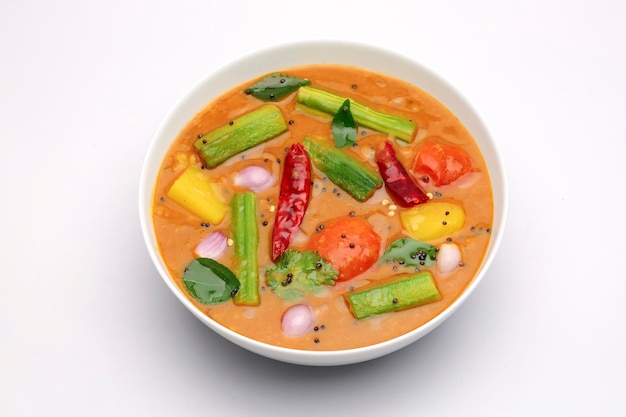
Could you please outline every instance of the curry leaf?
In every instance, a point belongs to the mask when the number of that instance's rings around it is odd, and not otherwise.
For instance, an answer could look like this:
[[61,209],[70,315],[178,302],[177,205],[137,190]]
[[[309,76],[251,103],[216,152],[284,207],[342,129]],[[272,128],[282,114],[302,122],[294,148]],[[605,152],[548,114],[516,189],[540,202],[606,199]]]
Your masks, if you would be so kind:
[[267,101],[273,101],[278,100],[295,91],[301,86],[309,85],[311,81],[296,77],[278,73],[274,73],[268,75],[261,79],[251,86],[246,89],[245,93],[253,96],[259,99]]
[[189,293],[200,302],[204,304],[216,304],[228,300],[236,293],[239,288],[240,284],[234,273],[227,267],[212,259],[206,258],[197,258],[187,265],[184,271],[183,280]]
[[435,262],[438,249],[436,247],[425,242],[410,238],[399,238],[389,245],[379,260],[379,263],[386,262],[398,262],[406,266],[418,266],[427,267],[432,266]]
[[341,148],[355,143],[357,138],[357,126],[350,109],[350,100],[346,99],[340,107],[333,119],[332,124],[332,131],[334,140],[337,147]]
[[292,300],[301,298],[307,293],[316,293],[322,289],[324,285],[334,285],[339,272],[317,254],[319,253],[308,251],[302,252],[291,249],[287,249],[278,260],[277,264],[265,271],[267,282],[272,291],[278,296],[287,300]]

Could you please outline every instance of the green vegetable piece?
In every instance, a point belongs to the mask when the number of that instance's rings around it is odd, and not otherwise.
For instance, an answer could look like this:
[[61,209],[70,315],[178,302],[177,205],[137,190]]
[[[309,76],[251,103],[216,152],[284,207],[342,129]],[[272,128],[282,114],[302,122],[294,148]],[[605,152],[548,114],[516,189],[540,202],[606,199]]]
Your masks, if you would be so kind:
[[333,138],[337,147],[342,148],[355,143],[357,138],[357,126],[350,110],[350,100],[346,99],[335,115],[332,122],[332,128]]
[[274,266],[266,270],[266,280],[268,285],[276,295],[286,300],[294,300],[302,298],[307,293],[317,293],[326,285],[333,286],[338,275],[338,271],[318,255],[318,253],[309,251],[302,252],[288,248],[280,257]]
[[362,202],[369,198],[374,192],[378,188],[382,186],[383,182],[378,172],[368,167],[368,166],[334,146],[329,142],[319,137],[308,135],[302,142],[309,155],[314,166],[324,173],[330,180],[357,200]]
[[233,300],[235,304],[240,305],[256,306],[260,304],[258,262],[257,257],[259,238],[258,227],[256,221],[256,203],[255,194],[251,192],[239,193],[234,195],[231,202],[234,248],[238,266],[238,276],[240,283],[240,288]]
[[271,101],[278,100],[295,91],[301,86],[305,86],[310,84],[309,80],[278,73],[274,73],[266,76],[245,90],[245,94],[250,94],[256,98],[267,101]]
[[[414,133],[417,126],[416,122],[397,116],[386,113],[380,112],[351,99],[351,112],[356,122],[359,126],[366,127],[384,133],[390,134],[405,142],[412,142],[414,138]],[[332,116],[336,114],[347,98],[309,86],[299,88],[296,98],[298,108],[309,112],[326,114]]]
[[275,137],[287,130],[287,125],[279,108],[273,104],[268,104],[241,116],[196,140],[194,146],[200,154],[209,168],[217,166],[231,157],[237,154]]
[[186,289],[195,299],[204,304],[217,304],[228,300],[240,288],[240,283],[233,272],[227,267],[212,259],[206,258],[197,258],[187,265],[184,271],[183,279]]
[[360,319],[373,315],[411,308],[440,300],[441,296],[430,272],[426,271],[415,275],[410,276],[387,283],[379,284],[344,295],[355,318]]
[[431,267],[436,261],[437,248],[425,242],[410,238],[399,238],[389,245],[377,263],[382,263],[388,261],[400,262],[405,266]]

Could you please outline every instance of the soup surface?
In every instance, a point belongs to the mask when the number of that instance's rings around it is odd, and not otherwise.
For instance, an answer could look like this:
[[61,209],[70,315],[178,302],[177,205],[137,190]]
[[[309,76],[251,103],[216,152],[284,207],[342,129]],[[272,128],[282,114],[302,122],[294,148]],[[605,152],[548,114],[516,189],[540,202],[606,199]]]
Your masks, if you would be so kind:
[[[359,68],[335,65],[311,65],[280,70],[281,75],[307,80],[307,84],[280,98],[260,99],[249,88],[268,74],[226,91],[198,113],[173,140],[156,181],[153,206],[153,220],[160,252],[174,282],[201,311],[231,330],[268,344],[306,350],[333,350],[354,348],[382,342],[416,329],[444,310],[462,293],[478,271],[489,243],[493,216],[493,200],[488,172],[479,148],[467,130],[449,110],[424,91],[401,80]],[[301,223],[294,225],[285,248],[291,253],[320,255],[314,266],[330,271],[330,280],[312,290],[286,295],[291,284],[289,275],[280,275],[282,282],[269,282],[284,253],[273,259],[274,227],[281,209],[281,186],[297,178],[291,162],[287,165],[288,154],[303,143],[310,165],[310,190],[304,189],[305,211],[295,198],[287,207],[287,217],[301,212]],[[214,259],[240,279],[244,268],[258,271],[258,281],[252,291],[258,294],[258,302],[237,302],[238,288],[231,293],[236,297],[206,305],[193,294],[184,280],[191,262],[199,257],[197,246],[212,235],[226,238],[216,239]],[[277,106],[286,124],[286,130],[211,167],[194,143],[219,129],[235,128],[241,117],[270,104]],[[348,186],[319,167],[305,137],[352,158],[383,180],[365,197],[354,198],[349,189],[355,180],[346,172]],[[365,304],[381,302],[387,308],[359,318],[359,308],[347,296],[369,288],[387,288],[396,281],[426,274],[437,295],[406,306],[402,296],[393,295],[390,301],[375,301],[376,293]],[[221,211],[212,221],[198,215],[170,191],[188,168],[197,167],[210,185]],[[238,239],[247,239],[246,233],[234,231],[234,196],[249,194],[254,187],[253,225],[247,234],[257,234],[256,260],[237,249]],[[308,87],[351,100],[343,116],[352,114],[356,128],[338,113],[330,114],[298,104],[297,96]],[[357,116],[358,106],[407,120],[416,126],[408,138],[398,139],[396,134],[371,128]],[[385,178],[380,160],[387,158],[394,177],[398,162],[409,175],[398,181],[411,182],[394,195],[394,178]],[[273,177],[257,188],[251,185],[261,180],[240,175],[250,166],[261,168]],[[307,314],[294,314],[296,331],[285,330],[284,316],[291,306],[305,305]],[[412,206],[401,199],[411,194],[414,186],[423,191],[428,199]],[[391,245],[412,244],[436,250],[388,252]],[[437,207],[438,202],[450,205],[436,217],[415,207]],[[345,138],[356,132],[356,141],[339,146],[336,138],[343,132]],[[383,152],[389,145],[395,154],[395,161]],[[291,177],[284,179],[286,169]]]

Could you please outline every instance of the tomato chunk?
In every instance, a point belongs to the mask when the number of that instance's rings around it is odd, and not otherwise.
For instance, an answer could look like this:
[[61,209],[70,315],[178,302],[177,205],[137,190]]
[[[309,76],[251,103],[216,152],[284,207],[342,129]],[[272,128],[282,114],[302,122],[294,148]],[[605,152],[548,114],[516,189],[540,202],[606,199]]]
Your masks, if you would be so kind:
[[459,146],[451,144],[444,144],[431,139],[426,139],[417,154],[412,169],[415,174],[428,176],[428,181],[437,186],[447,185],[455,181],[470,170],[472,166],[472,160],[468,153]]
[[378,259],[381,247],[381,238],[364,218],[347,216],[337,219],[324,225],[311,239],[308,244],[309,250],[317,251],[321,257],[331,264],[339,271],[337,281],[345,281],[353,278],[369,269]]

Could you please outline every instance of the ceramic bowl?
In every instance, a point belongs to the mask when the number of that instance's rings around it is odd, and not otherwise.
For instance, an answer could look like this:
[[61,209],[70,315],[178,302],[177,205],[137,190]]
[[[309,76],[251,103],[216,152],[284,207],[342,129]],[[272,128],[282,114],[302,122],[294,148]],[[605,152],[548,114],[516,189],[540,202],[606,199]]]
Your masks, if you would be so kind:
[[[366,361],[394,352],[420,339],[445,321],[469,298],[483,278],[496,254],[504,229],[507,210],[507,186],[504,165],[496,143],[474,107],[453,86],[427,67],[411,58],[400,53],[359,43],[340,41],[302,41],[273,46],[251,53],[221,67],[201,79],[170,111],[156,132],[147,152],[140,178],[139,209],[141,226],[147,248],[157,270],[167,286],[186,308],[211,329],[228,340],[259,355],[289,363],[316,366],[342,365]],[[230,88],[263,74],[295,66],[321,63],[357,66],[399,78],[416,85],[437,99],[454,113],[471,133],[481,149],[487,165],[492,183],[494,202],[493,234],[485,257],[479,272],[460,297],[444,311],[424,325],[408,333],[385,342],[360,348],[335,351],[311,351],[283,348],[259,342],[234,332],[216,322],[197,309],[173,282],[159,253],[151,216],[153,190],[158,171],[164,157],[173,140],[188,121],[214,98]]]

